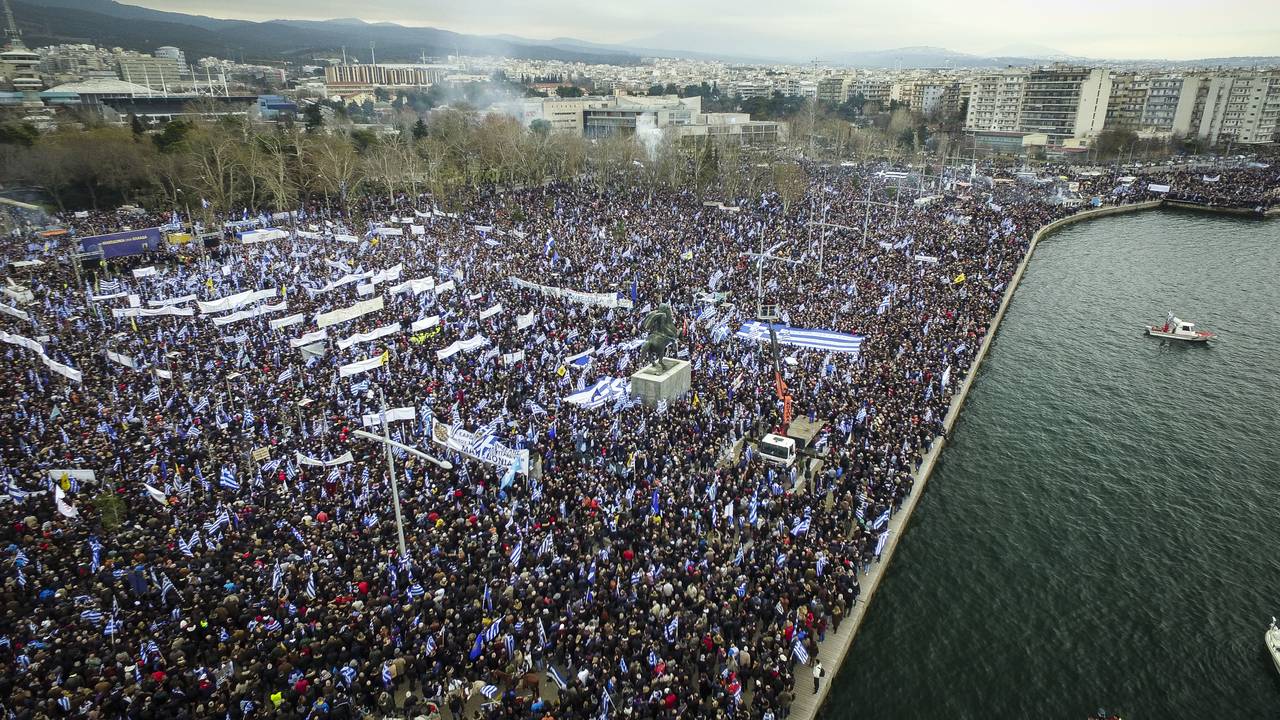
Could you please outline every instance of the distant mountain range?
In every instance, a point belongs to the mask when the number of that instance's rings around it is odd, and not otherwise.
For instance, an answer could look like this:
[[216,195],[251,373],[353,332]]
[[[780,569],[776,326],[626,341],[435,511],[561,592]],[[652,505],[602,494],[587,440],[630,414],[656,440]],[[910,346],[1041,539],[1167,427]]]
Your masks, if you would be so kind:
[[[386,22],[370,23],[357,19],[241,21],[162,11],[105,0],[11,0],[24,40],[31,46],[61,43],[87,43],[145,51],[169,44],[183,49],[190,59],[211,56],[262,63],[337,56],[345,46],[348,56],[368,62],[370,42],[382,62],[412,62],[423,56],[483,55],[624,65],[638,63],[644,56],[764,64],[807,62],[805,58],[749,52],[742,48],[769,46],[768,38],[737,35],[720,41],[700,30],[678,30],[621,44],[603,44],[568,38],[537,40],[511,35],[476,36],[427,27],[408,27]],[[988,55],[962,53],[938,47],[920,46],[885,50],[817,52],[827,66],[900,69],[939,68],[985,68],[1032,65],[1052,61],[1067,61],[1127,67],[1155,66],[1168,68],[1280,66],[1280,57],[1234,57],[1181,61],[1152,60],[1122,61],[1082,58],[1045,46],[1023,43],[1000,47]]]
[[10,0],[25,42],[31,46],[61,43],[86,43],[148,51],[163,45],[180,47],[190,59],[214,55],[248,62],[335,56],[345,46],[349,55],[367,63],[371,41],[380,62],[409,62],[425,56],[466,55],[496,55],[532,59],[556,59],[594,63],[627,64],[638,62],[639,56],[631,51],[578,49],[516,38],[492,38],[462,34],[434,28],[407,27],[389,23],[372,24],[352,19],[319,21],[279,20],[260,22],[221,19],[156,10],[105,0]]

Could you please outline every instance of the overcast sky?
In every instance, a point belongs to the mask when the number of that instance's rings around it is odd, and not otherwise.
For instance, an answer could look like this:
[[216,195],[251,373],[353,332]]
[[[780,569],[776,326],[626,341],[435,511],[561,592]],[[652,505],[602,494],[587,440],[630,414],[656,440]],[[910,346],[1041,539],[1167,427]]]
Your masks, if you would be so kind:
[[821,57],[825,53],[929,45],[978,54],[1027,47],[1051,48],[1078,56],[1125,59],[1146,58],[1190,59],[1219,56],[1280,54],[1280,0],[1077,0],[1061,3],[1003,0],[598,0],[370,0],[356,3],[341,0],[121,0],[158,9],[242,19],[323,19],[347,17],[435,27],[472,34],[510,34],[539,39],[569,37],[601,43],[631,43],[757,56]]

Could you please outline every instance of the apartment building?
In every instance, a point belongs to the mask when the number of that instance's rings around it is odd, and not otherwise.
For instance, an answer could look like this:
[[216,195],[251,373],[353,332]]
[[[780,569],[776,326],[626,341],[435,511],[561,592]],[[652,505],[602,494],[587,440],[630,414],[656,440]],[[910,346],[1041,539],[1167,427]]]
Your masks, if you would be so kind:
[[973,78],[970,85],[969,103],[966,115],[965,130],[971,132],[991,132],[1006,133],[1020,131],[1023,101],[1028,71],[1011,69],[998,72],[982,74]]

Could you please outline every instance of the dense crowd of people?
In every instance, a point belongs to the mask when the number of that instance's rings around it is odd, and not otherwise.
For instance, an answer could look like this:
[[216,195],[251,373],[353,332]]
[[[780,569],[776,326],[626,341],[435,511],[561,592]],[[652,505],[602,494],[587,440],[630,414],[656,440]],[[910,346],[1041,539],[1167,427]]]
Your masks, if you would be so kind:
[[[347,211],[305,206],[277,239],[245,244],[232,233],[208,251],[194,244],[99,263],[71,260],[76,238],[12,239],[5,261],[42,260],[14,270],[1,329],[0,480],[7,488],[0,542],[0,697],[6,717],[171,718],[556,717],[785,719],[796,693],[807,692],[823,637],[840,626],[859,596],[859,575],[876,562],[892,512],[901,504],[1037,227],[1072,212],[1040,187],[948,183],[925,203],[873,167],[812,169],[806,196],[787,207],[776,194],[710,207],[694,196],[566,185],[476,195],[461,213],[444,213],[426,196],[368,197]],[[681,328],[671,354],[692,363],[692,388],[680,399],[649,406],[623,394],[585,405],[565,399],[642,368],[640,320],[666,302]],[[859,336],[857,353],[782,345],[779,383],[769,343],[734,336],[762,305],[777,305],[782,324]],[[752,441],[784,427],[783,385],[795,413],[823,426],[812,451],[790,466],[767,462]],[[92,213],[63,219],[77,236],[172,220],[169,214],[118,220]],[[1229,170],[1209,187],[1229,200],[1258,192],[1259,177]],[[381,434],[384,397],[389,437],[435,460],[355,433]],[[372,301],[325,328],[316,316]]]

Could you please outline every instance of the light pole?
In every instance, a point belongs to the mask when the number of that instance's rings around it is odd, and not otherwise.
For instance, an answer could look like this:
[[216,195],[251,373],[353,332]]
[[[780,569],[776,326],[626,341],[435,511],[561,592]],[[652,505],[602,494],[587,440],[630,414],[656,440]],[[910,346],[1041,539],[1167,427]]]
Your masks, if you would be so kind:
[[382,388],[378,385],[377,390],[381,409],[380,418],[382,425],[382,435],[375,435],[362,430],[354,430],[353,435],[383,443],[385,447],[387,466],[392,491],[394,512],[396,521],[398,545],[400,557],[407,557],[407,551],[404,534],[401,507],[398,490],[398,485],[394,471],[392,448],[397,447],[427,460],[447,470],[452,468],[452,464],[447,461],[436,459],[411,447],[391,440],[389,436],[389,424],[385,399]]

